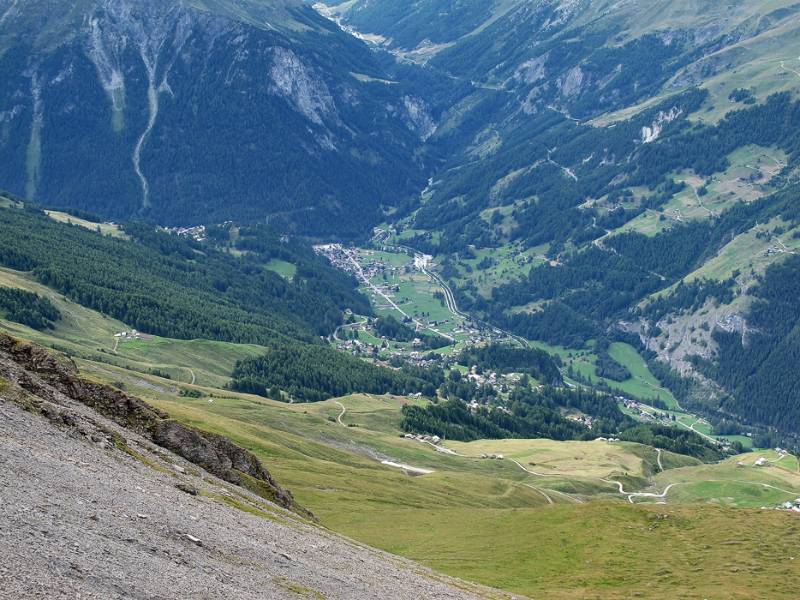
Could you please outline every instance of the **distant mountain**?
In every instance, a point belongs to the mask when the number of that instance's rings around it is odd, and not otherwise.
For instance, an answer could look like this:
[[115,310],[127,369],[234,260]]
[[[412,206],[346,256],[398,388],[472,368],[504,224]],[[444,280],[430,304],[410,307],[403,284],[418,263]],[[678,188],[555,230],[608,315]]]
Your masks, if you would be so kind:
[[418,189],[424,180],[414,154],[426,134],[425,107],[388,79],[367,47],[307,6],[290,0],[148,0],[82,0],[77,2],[1,0],[0,5],[0,70],[4,83],[0,96],[0,187],[35,201],[90,210],[115,219],[143,215],[163,224],[211,222],[234,218],[254,220],[269,217],[273,222],[308,233],[358,234],[382,217],[382,212]]

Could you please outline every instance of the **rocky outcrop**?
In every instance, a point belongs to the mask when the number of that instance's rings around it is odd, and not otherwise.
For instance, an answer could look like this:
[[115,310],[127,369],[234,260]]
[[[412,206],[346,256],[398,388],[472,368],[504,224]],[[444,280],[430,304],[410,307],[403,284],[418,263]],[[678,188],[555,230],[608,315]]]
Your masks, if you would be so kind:
[[313,514],[296,504],[290,492],[277,484],[269,473],[252,453],[238,446],[222,436],[187,427],[173,420],[158,419],[152,428],[152,439],[158,445],[172,451],[223,480],[249,489],[284,507],[290,508],[313,519]]
[[421,98],[409,96],[403,96],[403,104],[405,112],[405,121],[410,130],[416,132],[423,141],[427,140],[437,131],[437,125],[432,116],[429,107]]
[[273,50],[272,64],[270,68],[270,74],[273,84],[270,89],[274,93],[283,97],[300,113],[317,125],[323,125],[323,119],[329,116],[335,116],[336,110],[333,98],[325,81],[300,59],[292,50],[276,46]]
[[669,112],[660,111],[653,121],[650,126],[643,126],[641,132],[641,143],[646,144],[656,141],[660,136],[665,126],[679,118],[683,114],[683,110],[678,107],[672,107]]
[[[28,393],[16,399],[27,409],[40,413],[60,424],[75,427],[83,420],[70,407],[66,399],[78,402],[129,431],[141,435],[225,481],[248,489],[268,500],[313,520],[313,514],[296,503],[290,492],[279,485],[254,454],[238,446],[226,438],[183,425],[173,420],[164,412],[135,397],[109,386],[88,381],[80,377],[76,366],[70,359],[58,357],[39,347],[0,333],[0,375]],[[124,443],[124,437],[109,435],[109,443]]]

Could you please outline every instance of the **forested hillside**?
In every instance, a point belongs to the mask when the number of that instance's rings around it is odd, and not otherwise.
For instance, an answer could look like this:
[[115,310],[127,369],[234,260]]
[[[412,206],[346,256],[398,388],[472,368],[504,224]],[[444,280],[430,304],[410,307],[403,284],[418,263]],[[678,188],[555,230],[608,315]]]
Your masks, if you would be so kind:
[[[0,265],[20,271],[31,271],[38,281],[64,294],[67,298],[120,320],[146,333],[182,339],[202,338],[247,343],[265,343],[277,339],[312,341],[316,336],[327,334],[342,322],[342,309],[352,306],[365,310],[365,300],[354,290],[354,283],[332,272],[311,255],[292,283],[265,268],[257,256],[237,258],[206,245],[155,230],[152,226],[134,223],[124,227],[131,240],[104,236],[80,226],[57,223],[38,210],[30,208],[0,208]],[[45,317],[52,320],[56,316],[45,310]]]
[[797,320],[785,289],[800,237],[797,213],[800,126],[798,6],[791,2],[628,2],[580,1],[454,3],[438,0],[398,4],[379,1],[337,5],[330,9],[339,20],[369,37],[377,53],[391,55],[396,72],[426,91],[439,125],[426,147],[441,163],[419,200],[396,225],[406,245],[437,257],[461,308],[524,337],[575,350],[592,350],[595,375],[609,382],[629,380],[634,376],[607,353],[613,339],[633,343],[680,401],[720,420],[730,419],[796,432],[798,420],[788,408],[797,404],[795,377],[786,370],[796,361],[793,337]]
[[264,356],[239,362],[233,373],[232,388],[238,391],[253,393],[282,400],[281,390],[285,391],[293,398],[309,403],[359,392],[364,393],[409,395],[415,393],[424,393],[429,396],[436,396],[436,387],[429,382],[399,370],[393,370],[372,364],[343,353],[338,353],[322,347],[281,345],[271,347]]
[[771,266],[753,293],[756,299],[746,316],[747,330],[740,332],[715,331],[714,335],[719,347],[717,362],[698,361],[700,370],[712,376],[730,392],[722,406],[728,411],[744,416],[753,421],[779,428],[788,428],[797,433],[800,429],[800,406],[796,400],[800,382],[800,374],[797,367],[800,362],[800,256],[794,255],[782,263]]

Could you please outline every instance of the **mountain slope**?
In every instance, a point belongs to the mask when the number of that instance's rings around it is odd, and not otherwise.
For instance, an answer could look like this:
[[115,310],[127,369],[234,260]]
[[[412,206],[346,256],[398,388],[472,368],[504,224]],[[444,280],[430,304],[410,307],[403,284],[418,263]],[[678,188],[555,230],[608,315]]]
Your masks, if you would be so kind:
[[[310,597],[343,598],[458,598],[499,597],[490,591],[435,575],[418,566],[356,544],[318,528],[258,494],[231,484],[203,459],[218,458],[235,470],[252,461],[263,471],[256,458],[219,436],[204,434],[217,443],[214,448],[192,447],[189,438],[168,450],[155,444],[135,426],[120,426],[121,410],[132,409],[135,419],[159,412],[133,397],[116,404],[114,416],[92,408],[97,397],[126,398],[115,390],[83,382],[43,351],[3,337],[0,358],[0,445],[2,449],[0,522],[5,533],[0,551],[4,567],[15,575],[5,580],[0,596],[16,598],[70,594],[90,598],[156,597],[168,589],[169,597],[242,598],[287,598]],[[264,493],[268,485],[253,478],[253,490]],[[192,431],[172,421],[169,427],[186,432]],[[221,450],[236,449],[229,457]]]
[[14,1],[0,4],[0,71],[6,84],[0,95],[0,178],[6,188],[32,200],[87,209],[118,219],[140,214],[160,222],[186,224],[271,216],[276,222],[312,233],[336,231],[356,235],[381,218],[381,205],[391,206],[423,180],[413,155],[421,138],[408,107],[414,103],[391,85],[366,47],[299,2],[197,2],[162,0],[141,4],[126,0],[85,0],[75,5],[36,0],[21,10]]

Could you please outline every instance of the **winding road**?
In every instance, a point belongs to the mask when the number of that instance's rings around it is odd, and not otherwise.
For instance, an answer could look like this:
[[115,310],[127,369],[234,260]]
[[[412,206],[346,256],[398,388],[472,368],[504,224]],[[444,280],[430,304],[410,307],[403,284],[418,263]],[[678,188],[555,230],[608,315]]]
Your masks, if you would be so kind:
[[337,401],[335,401],[335,405],[336,404],[341,408],[341,412],[336,418],[337,422],[342,426],[347,426],[342,422],[342,418],[346,413],[346,408],[341,402]]
[[363,318],[363,320],[357,322],[345,324],[341,325],[335,329],[332,336],[335,341],[343,341],[338,336],[339,332],[344,329],[352,328],[364,325],[368,322],[368,318]]
[[[662,493],[642,492],[629,492],[625,490],[623,484],[618,481],[601,478],[596,478],[600,481],[618,486],[620,495],[627,496],[629,503],[634,503],[633,498],[641,497],[646,498],[656,498],[666,501],[666,497],[670,489],[679,483],[669,484]],[[530,470],[514,459],[509,459],[521,469],[527,473],[539,477],[564,477],[564,474],[545,474]],[[661,463],[661,449],[657,449],[657,460],[659,468],[663,471],[663,467]],[[563,494],[575,501],[576,499],[568,495]]]
[[654,498],[658,498],[666,501],[667,494],[671,488],[680,484],[678,483],[672,483],[667,486],[662,493],[638,492],[627,492],[621,482],[613,480],[601,479],[601,480],[610,484],[614,484],[618,486],[620,494],[628,497],[628,501],[632,504],[634,503],[633,498],[637,497]]

